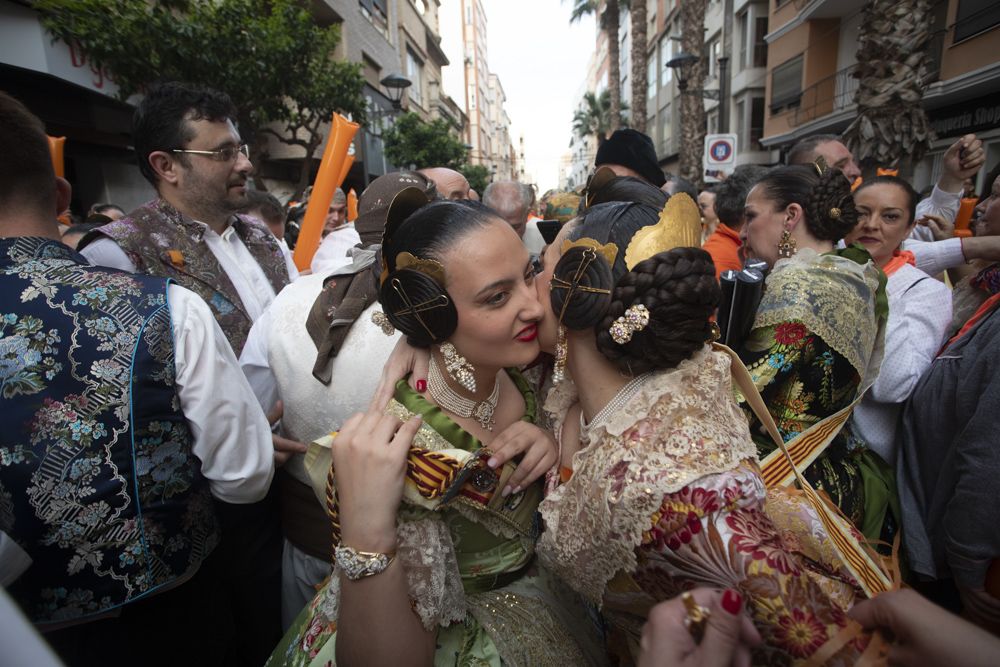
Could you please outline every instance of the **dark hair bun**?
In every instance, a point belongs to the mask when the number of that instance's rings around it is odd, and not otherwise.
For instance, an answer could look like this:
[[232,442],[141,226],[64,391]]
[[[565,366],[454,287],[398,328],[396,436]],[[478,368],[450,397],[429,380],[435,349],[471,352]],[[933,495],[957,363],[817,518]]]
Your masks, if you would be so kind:
[[[571,248],[561,257],[554,270],[550,298],[553,311],[557,318],[562,314],[561,324],[572,330],[583,330],[594,326],[603,317],[611,302],[611,290],[613,286],[612,270],[604,256],[591,248],[576,246]],[[576,286],[564,313],[563,309],[570,292],[570,285],[579,274]],[[606,291],[598,292],[579,289],[582,287]]]
[[857,225],[858,217],[851,190],[851,184],[843,173],[836,169],[827,169],[822,173],[817,184],[812,190],[807,201],[807,218],[809,231],[819,240],[838,241],[845,237]]
[[[443,287],[427,274],[411,269],[400,269],[389,274],[379,290],[379,300],[389,321],[406,336],[411,346],[424,348],[450,337],[458,326],[458,315],[454,304]],[[416,313],[411,306],[417,306]]]
[[[712,330],[710,318],[719,304],[721,293],[711,255],[698,248],[678,248],[656,255],[641,262],[632,270],[622,276],[612,293],[610,306],[596,328],[597,345],[600,351],[623,371],[633,374],[654,370],[675,368],[681,361],[689,358],[710,340]],[[642,303],[650,312],[650,323],[642,330],[634,333],[631,340],[624,344],[615,343],[609,332],[612,323],[630,307]]]

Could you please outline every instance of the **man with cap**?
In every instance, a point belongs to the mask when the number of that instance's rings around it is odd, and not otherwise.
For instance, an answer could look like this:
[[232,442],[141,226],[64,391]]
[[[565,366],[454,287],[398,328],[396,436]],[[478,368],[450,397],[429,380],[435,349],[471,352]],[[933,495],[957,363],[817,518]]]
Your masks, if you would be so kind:
[[[399,335],[386,335],[372,319],[378,308],[377,293],[380,268],[377,257],[390,208],[411,211],[437,197],[434,183],[419,173],[406,171],[384,175],[372,182],[360,197],[355,225],[361,245],[351,249],[350,264],[303,277],[285,289],[253,327],[239,361],[262,407],[270,412],[279,402],[283,403],[282,436],[301,442],[309,442],[339,428],[351,414],[366,410],[378,384],[382,368]],[[302,454],[293,455],[275,478],[281,496],[285,539],[282,566],[282,621],[286,628],[315,594],[316,587],[330,574],[329,520],[309,485]]]
[[662,170],[659,166],[654,145],[650,137],[636,130],[628,128],[617,130],[598,147],[594,167],[608,166],[619,176],[630,176],[640,178],[658,187],[662,187],[666,180]]
[[337,188],[333,198],[325,221],[322,240],[313,257],[310,267],[311,272],[316,274],[323,273],[330,269],[351,264],[351,260],[349,256],[350,250],[360,243],[360,237],[354,225],[347,221],[347,199],[342,189]]

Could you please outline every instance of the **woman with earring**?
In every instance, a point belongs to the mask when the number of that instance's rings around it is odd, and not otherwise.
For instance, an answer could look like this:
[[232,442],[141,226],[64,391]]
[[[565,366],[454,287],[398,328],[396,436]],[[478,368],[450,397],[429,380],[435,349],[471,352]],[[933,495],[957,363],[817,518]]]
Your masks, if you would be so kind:
[[[836,244],[857,226],[858,216],[848,181],[840,171],[812,166],[785,166],[769,171],[750,191],[746,200],[747,256],[759,257],[772,266],[751,333],[740,353],[786,444],[825,419],[824,432],[837,434],[831,439],[810,438],[807,454],[796,461],[810,482],[827,493],[841,510],[870,540],[891,536],[883,532],[892,485],[887,466],[862,443],[852,442],[831,423],[849,415],[851,406],[876,377],[882,357],[883,330],[887,312],[885,277],[861,245],[836,250]],[[784,460],[755,417],[751,417],[751,427],[766,474]],[[777,474],[789,480],[789,470]]]
[[718,332],[711,320],[721,296],[710,255],[695,246],[700,242],[700,216],[695,203],[685,195],[674,195],[662,212],[637,203],[609,203],[589,208],[576,223],[569,223],[546,251],[536,287],[547,312],[538,328],[542,349],[554,353],[561,379],[543,406],[554,423],[560,448],[561,483],[539,506],[545,527],[538,546],[541,563],[601,609],[609,629],[608,646],[624,665],[636,660],[641,627],[651,606],[681,593],[687,630],[698,643],[710,613],[688,592],[699,585],[723,590],[720,605],[730,615],[748,614],[764,643],[750,653],[755,633],[749,632],[733,664],[855,664],[870,641],[845,615],[862,594],[814,511],[799,496],[765,488],[745,416],[733,396],[734,382],[751,392],[754,385],[734,354],[711,344]]
[[885,353],[877,379],[854,411],[846,428],[850,437],[857,437],[894,469],[896,461],[896,432],[904,403],[943,345],[952,317],[952,295],[948,287],[916,268],[914,254],[901,248],[916,224],[915,213],[919,195],[907,181],[896,176],[880,176],[866,180],[853,194],[859,223],[845,238],[845,244],[859,243],[869,251],[873,260],[886,275],[889,309],[885,337]]
[[556,459],[552,438],[530,439],[518,463],[500,464],[490,448],[513,424],[535,422],[537,410],[534,395],[516,369],[538,356],[537,325],[542,313],[534,287],[535,266],[511,226],[481,205],[464,202],[435,202],[420,209],[400,223],[387,223],[379,298],[386,319],[416,347],[430,350],[430,363],[424,395],[400,380],[388,407],[350,418],[336,436],[311,445],[306,464],[334,522],[335,566],[332,575],[271,656],[271,665],[439,664],[522,665],[601,664],[603,653],[596,624],[589,623],[586,608],[533,565],[537,533],[536,508],[542,497],[541,475]]

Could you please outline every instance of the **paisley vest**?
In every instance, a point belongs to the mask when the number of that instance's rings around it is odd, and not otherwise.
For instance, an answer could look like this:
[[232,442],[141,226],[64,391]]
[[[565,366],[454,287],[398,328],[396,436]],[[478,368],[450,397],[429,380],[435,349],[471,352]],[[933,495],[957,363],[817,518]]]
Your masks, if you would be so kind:
[[218,528],[208,486],[192,453],[192,436],[180,407],[174,384],[174,351],[166,280],[89,266],[84,258],[61,244],[46,239],[25,237],[0,240],[0,390],[4,426],[0,431],[0,526],[34,561],[8,590],[35,624],[43,628],[85,621],[179,583],[193,574],[218,542]]
[[[103,226],[84,237],[79,246],[80,250],[101,235],[109,237],[117,243],[135,265],[138,273],[167,277],[196,293],[208,304],[238,358],[253,322],[230,279],[204,242],[205,226],[185,216],[163,199],[157,199],[137,208],[126,217]],[[234,215],[232,226],[244,245],[260,266],[276,294],[289,282],[287,267],[282,251],[275,237],[261,222],[248,216]]]

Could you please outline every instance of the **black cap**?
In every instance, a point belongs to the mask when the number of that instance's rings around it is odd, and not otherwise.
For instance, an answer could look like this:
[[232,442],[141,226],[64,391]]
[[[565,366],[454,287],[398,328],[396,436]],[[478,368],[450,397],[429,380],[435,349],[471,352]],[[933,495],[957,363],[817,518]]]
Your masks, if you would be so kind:
[[639,174],[642,178],[660,188],[665,182],[664,174],[658,163],[654,146],[650,137],[633,129],[621,129],[614,132],[598,149],[595,160],[595,168],[602,165],[615,164],[625,166]]

